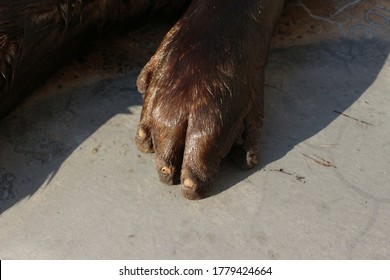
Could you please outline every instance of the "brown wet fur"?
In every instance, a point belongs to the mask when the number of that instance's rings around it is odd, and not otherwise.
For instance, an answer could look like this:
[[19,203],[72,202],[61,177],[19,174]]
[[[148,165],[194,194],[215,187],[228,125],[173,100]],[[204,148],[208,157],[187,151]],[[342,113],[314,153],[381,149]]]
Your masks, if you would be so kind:
[[154,1],[146,0],[0,0],[0,118],[8,114],[16,104],[50,76],[72,53],[86,41],[91,40],[97,34],[105,31],[111,32],[127,24],[133,23],[149,14],[160,14],[173,13],[184,10],[188,4],[189,0],[178,1],[166,0],[158,0]]
[[189,6],[179,20],[166,35],[158,49],[139,75],[137,82],[138,90],[144,94],[144,103],[135,140],[139,149],[144,152],[155,152],[157,171],[162,182],[169,184],[181,183],[184,196],[189,199],[198,199],[206,196],[218,171],[221,160],[230,153],[237,165],[245,169],[251,168],[259,162],[258,150],[263,122],[263,107],[264,73],[268,50],[275,23],[281,13],[285,0],[255,0],[251,1],[235,0],[150,1],[132,0],[103,0],[99,1],[85,0],[1,0],[0,5],[0,117],[8,113],[19,100],[50,75],[59,64],[67,56],[69,47],[77,46],[85,34],[95,33],[115,23],[135,20],[145,14],[175,10],[182,10]]
[[213,182],[221,161],[230,152],[235,162],[244,169],[251,168],[258,163],[258,145],[260,141],[263,117],[263,102],[264,72],[269,44],[275,22],[282,9],[283,1],[193,1],[187,11],[166,36],[155,54],[140,74],[137,83],[139,91],[145,93],[143,109],[139,126],[143,130],[148,131],[148,137],[136,140],[140,150],[153,149],[156,153],[157,170],[164,183],[167,176],[162,172],[161,165],[172,168],[174,174],[170,173],[168,183],[179,183],[173,178],[180,178],[184,196],[190,199],[198,199],[205,196]]

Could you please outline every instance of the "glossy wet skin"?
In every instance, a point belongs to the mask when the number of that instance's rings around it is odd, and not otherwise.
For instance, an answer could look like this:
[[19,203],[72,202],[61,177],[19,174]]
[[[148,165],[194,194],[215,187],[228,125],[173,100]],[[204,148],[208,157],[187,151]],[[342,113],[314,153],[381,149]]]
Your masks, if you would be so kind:
[[243,1],[233,0],[222,3],[222,1],[194,1],[183,16],[165,37],[157,51],[142,71],[137,81],[138,90],[144,94],[144,103],[136,138],[137,147],[144,152],[155,152],[157,171],[162,182],[169,184],[181,183],[184,196],[189,199],[198,199],[204,197],[212,185],[222,159],[229,154],[240,167],[246,169],[255,166],[258,162],[258,147],[260,140],[263,121],[263,103],[264,71],[269,44],[276,20],[281,11],[284,1]]

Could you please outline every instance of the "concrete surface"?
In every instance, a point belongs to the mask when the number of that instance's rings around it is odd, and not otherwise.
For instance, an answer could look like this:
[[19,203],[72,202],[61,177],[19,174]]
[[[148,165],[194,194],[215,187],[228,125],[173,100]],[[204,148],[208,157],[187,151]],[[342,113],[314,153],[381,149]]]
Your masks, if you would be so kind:
[[335,0],[321,1],[291,1],[280,23],[267,70],[265,130],[262,145],[262,165],[248,172],[239,171],[229,160],[224,161],[211,197],[200,201],[187,201],[182,197],[178,186],[169,187],[160,183],[154,165],[154,156],[137,152],[134,142],[135,130],[143,101],[134,86],[135,78],[154,50],[168,27],[163,25],[138,29],[122,37],[101,42],[90,55],[82,57],[66,66],[8,117],[0,122],[0,259],[9,259],[300,259],[390,259],[390,60],[390,2],[385,0],[359,1]]

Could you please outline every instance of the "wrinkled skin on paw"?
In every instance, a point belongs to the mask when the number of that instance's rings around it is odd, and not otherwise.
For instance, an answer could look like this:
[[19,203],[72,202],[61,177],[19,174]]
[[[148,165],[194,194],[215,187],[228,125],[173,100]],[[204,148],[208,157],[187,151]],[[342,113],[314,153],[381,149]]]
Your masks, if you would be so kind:
[[270,40],[275,22],[281,11],[284,1],[237,1],[200,1],[194,1],[183,16],[164,38],[159,48],[144,68],[136,81],[138,89],[144,96],[144,103],[136,137],[136,144],[142,152],[156,152],[156,167],[161,181],[168,184],[177,184],[181,182],[184,196],[189,199],[198,199],[204,197],[212,184],[222,159],[229,154],[240,167],[246,169],[251,168],[258,163],[258,146],[260,141],[263,118],[263,104],[264,70]]

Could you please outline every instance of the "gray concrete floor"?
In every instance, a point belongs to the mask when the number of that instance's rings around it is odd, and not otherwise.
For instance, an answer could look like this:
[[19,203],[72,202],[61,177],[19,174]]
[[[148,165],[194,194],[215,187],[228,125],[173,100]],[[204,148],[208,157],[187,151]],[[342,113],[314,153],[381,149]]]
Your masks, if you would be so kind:
[[224,161],[211,196],[201,201],[187,201],[182,197],[178,186],[166,186],[159,182],[152,155],[139,153],[133,141],[143,98],[137,92],[134,84],[137,75],[159,43],[167,29],[165,25],[138,29],[122,37],[99,43],[91,54],[67,65],[11,114],[0,122],[0,259],[298,259],[390,259],[390,253],[390,41],[390,4],[387,0],[357,1],[306,1],[291,1],[280,22],[267,69],[266,94],[266,118],[262,146],[262,164],[253,170],[245,172],[238,169],[228,160]]

